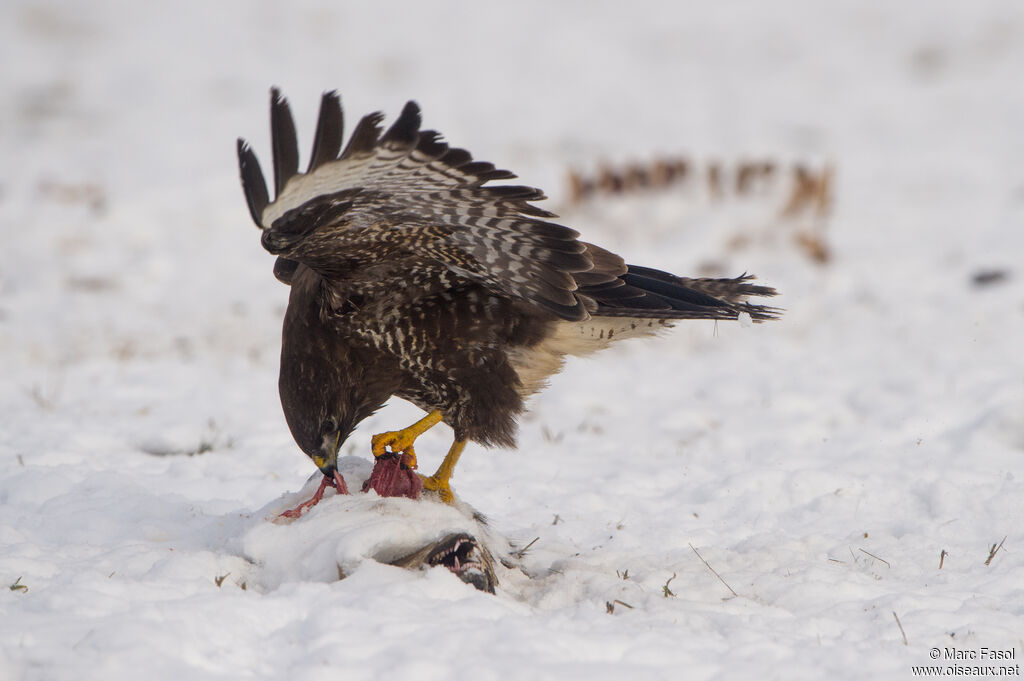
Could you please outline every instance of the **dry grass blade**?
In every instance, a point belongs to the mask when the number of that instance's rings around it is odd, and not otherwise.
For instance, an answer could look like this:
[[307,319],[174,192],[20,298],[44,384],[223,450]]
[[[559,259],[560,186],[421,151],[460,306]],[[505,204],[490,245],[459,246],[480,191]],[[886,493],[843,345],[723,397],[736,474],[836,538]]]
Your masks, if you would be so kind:
[[1005,537],[997,544],[993,544],[990,550],[989,555],[984,564],[984,565],[989,566],[997,553],[1002,549],[1004,543],[1007,536],[1003,536]]
[[857,549],[867,555],[885,564],[887,568],[892,568],[889,562],[861,548]]
[[614,614],[615,606],[616,604],[621,605],[632,610],[635,607],[627,603],[618,599],[614,599],[616,600],[606,602],[606,612],[609,614]]
[[906,634],[898,617],[895,611],[892,612],[901,633],[903,642],[905,646],[909,645],[908,640]]
[[663,596],[666,598],[670,597],[674,597],[677,595],[669,588],[669,584],[676,578],[677,574],[673,572],[673,574],[666,582],[663,586]]
[[688,544],[691,549],[704,564],[729,590],[734,596],[738,597],[738,593],[727,583],[701,555],[691,543]]
[[539,537],[536,537],[526,545],[512,554],[518,558],[522,558],[527,552],[539,539]]

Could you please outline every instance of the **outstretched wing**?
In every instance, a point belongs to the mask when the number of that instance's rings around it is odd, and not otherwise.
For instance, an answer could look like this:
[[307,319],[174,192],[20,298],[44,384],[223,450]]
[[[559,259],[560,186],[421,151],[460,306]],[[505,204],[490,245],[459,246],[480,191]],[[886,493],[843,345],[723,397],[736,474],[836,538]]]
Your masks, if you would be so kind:
[[361,119],[343,152],[343,114],[337,93],[324,93],[311,158],[306,172],[300,172],[296,130],[287,101],[274,88],[271,103],[271,121],[275,199],[271,201],[257,157],[245,141],[238,139],[238,151],[242,181],[253,220],[263,231],[263,246],[280,257],[274,271],[285,282],[298,261],[327,276],[394,258],[420,257],[430,259],[463,277],[497,291],[535,303],[568,320],[585,319],[594,302],[578,291],[579,286],[613,281],[622,272],[621,258],[609,268],[601,267],[599,255],[570,228],[544,220],[554,215],[529,203],[546,198],[541,190],[521,185],[489,185],[490,181],[514,178],[513,173],[473,159],[468,151],[447,146],[435,131],[420,130],[420,110],[414,102],[407,103],[397,121],[382,135],[380,112]]

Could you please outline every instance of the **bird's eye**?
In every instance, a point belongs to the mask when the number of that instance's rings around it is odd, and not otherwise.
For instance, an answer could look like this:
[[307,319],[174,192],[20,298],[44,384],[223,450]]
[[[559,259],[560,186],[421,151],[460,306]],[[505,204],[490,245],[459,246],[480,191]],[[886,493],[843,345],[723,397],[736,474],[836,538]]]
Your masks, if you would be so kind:
[[338,431],[338,424],[336,419],[328,417],[322,421],[321,426],[321,432],[323,435],[332,434]]

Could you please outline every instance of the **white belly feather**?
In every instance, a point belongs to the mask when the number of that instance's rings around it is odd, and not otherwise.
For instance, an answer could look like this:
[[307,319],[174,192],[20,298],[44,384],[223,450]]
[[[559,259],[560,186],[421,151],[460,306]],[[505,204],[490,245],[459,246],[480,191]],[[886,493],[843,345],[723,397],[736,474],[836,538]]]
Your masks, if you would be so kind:
[[674,320],[642,318],[614,317],[593,317],[582,322],[556,321],[554,333],[539,343],[529,348],[519,347],[508,350],[509,360],[519,377],[521,383],[519,392],[525,398],[545,387],[549,377],[561,370],[566,356],[584,356],[605,348],[611,343],[623,339],[650,336],[670,327]]

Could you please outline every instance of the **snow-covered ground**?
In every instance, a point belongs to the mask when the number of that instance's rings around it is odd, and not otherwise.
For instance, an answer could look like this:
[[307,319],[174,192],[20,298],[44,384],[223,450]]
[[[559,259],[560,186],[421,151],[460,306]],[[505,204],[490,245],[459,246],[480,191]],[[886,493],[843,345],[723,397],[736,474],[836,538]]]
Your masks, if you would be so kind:
[[[1024,6],[1017,2],[544,3],[118,2],[6,0],[0,9],[0,586],[0,647],[0,679],[163,679],[910,678],[915,665],[1020,664],[1024,643]],[[569,366],[533,404],[515,451],[467,449],[454,483],[462,498],[489,516],[494,530],[530,548],[522,560],[532,579],[512,579],[494,597],[474,590],[443,569],[411,572],[365,560],[340,582],[332,568],[354,539],[336,530],[351,500],[333,497],[294,524],[270,525],[264,517],[304,485],[314,468],[291,441],[275,393],[280,324],[288,290],[274,279],[238,187],[233,141],[241,134],[269,161],[267,91],[275,83],[291,98],[304,149],[311,139],[320,91],[339,89],[349,119],[380,108],[394,118],[406,98],[420,101],[427,126],[547,191],[562,221],[634,262],[689,274],[714,261],[732,275],[747,269],[780,290],[786,317],[766,325],[689,323],[660,339],[631,342]],[[836,167],[833,210],[824,223],[832,261],[814,265],[791,242],[800,220],[779,219],[785,189],[715,198],[699,183],[572,206],[567,199],[566,170],[680,154],[705,165],[763,158]],[[368,460],[370,434],[408,424],[418,410],[396,403],[361,425],[342,453]],[[423,468],[434,467],[450,442],[440,426],[417,447]],[[1016,651],[1013,661],[980,659],[985,648]],[[973,276],[994,270],[1004,279],[980,286]],[[947,648],[979,660],[943,660]]]

